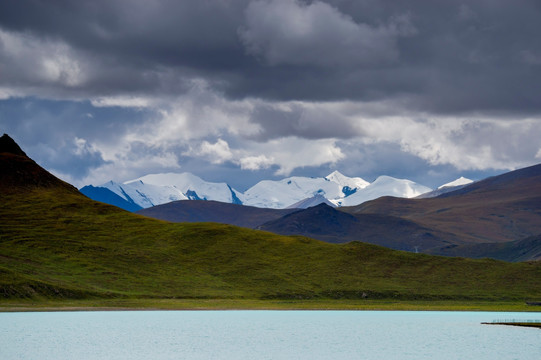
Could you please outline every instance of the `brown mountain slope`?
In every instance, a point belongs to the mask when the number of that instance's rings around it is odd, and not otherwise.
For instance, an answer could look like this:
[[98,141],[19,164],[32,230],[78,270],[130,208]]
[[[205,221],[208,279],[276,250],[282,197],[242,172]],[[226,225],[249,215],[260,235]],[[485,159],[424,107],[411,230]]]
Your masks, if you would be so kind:
[[285,235],[301,235],[332,243],[343,243],[353,241],[360,241],[383,246],[398,250],[428,252],[432,249],[437,249],[461,242],[456,237],[423,227],[410,220],[392,216],[376,214],[348,214],[326,205],[322,204],[314,207],[292,213],[281,218],[261,225],[259,229]]
[[144,209],[137,211],[138,214],[162,220],[174,222],[212,222],[221,223],[250,228],[254,228],[263,223],[277,219],[298,209],[273,209],[252,207],[214,201],[196,200],[180,200]]
[[520,240],[531,236],[535,236],[541,233],[541,164],[497,176],[475,183],[453,192],[448,193],[436,198],[424,199],[406,199],[387,197],[380,198],[354,207],[340,209],[351,214],[383,214],[400,217],[414,221],[421,226],[440,231],[453,234],[464,241],[475,243],[493,243]]

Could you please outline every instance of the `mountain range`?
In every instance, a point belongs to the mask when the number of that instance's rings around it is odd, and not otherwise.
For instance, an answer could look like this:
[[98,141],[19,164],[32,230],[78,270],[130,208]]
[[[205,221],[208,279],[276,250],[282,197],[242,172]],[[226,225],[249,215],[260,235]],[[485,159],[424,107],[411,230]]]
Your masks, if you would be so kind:
[[[541,164],[471,183],[463,179],[443,187],[447,191],[434,197],[414,198],[402,198],[385,196],[354,206],[337,207],[321,194],[294,204],[294,208],[284,209],[262,208],[232,203],[244,197],[226,184],[209,184],[192,175],[183,174],[149,175],[132,181],[116,189],[122,194],[152,201],[167,199],[170,193],[176,189],[178,198],[187,199],[178,188],[198,187],[200,194],[221,194],[224,201],[201,200],[198,194],[186,191],[194,200],[178,200],[139,210],[140,215],[176,222],[209,222],[224,223],[286,235],[301,235],[333,243],[345,243],[353,241],[361,241],[400,250],[438,255],[472,257],[489,257],[510,261],[534,260],[541,258]],[[28,175],[27,184],[35,183],[44,186],[57,180],[48,173],[38,177],[33,175],[37,170],[31,161],[21,161],[17,165],[18,169],[25,164],[30,167],[21,173],[6,160],[2,173],[4,184],[19,183]],[[321,179],[291,178],[272,183],[274,187],[294,187],[312,182],[328,185],[327,190],[342,186],[362,186],[366,189],[372,186],[361,183],[359,179],[344,178],[337,180],[330,177]],[[111,191],[107,193],[114,201],[127,201]],[[26,159],[25,153],[14,145],[13,152]],[[154,189],[143,198],[141,189]],[[159,185],[172,180],[174,185]],[[341,174],[334,172],[332,177],[339,178]],[[343,198],[355,195],[358,190]],[[65,184],[72,192],[73,186]]]
[[[279,180],[262,180],[243,193],[233,188],[226,183],[218,183],[208,182],[190,173],[175,173],[151,174],[122,183],[111,181],[99,186],[88,185],[80,189],[82,193],[95,200],[115,205],[130,211],[134,211],[179,200],[211,200],[235,204],[267,208],[281,209],[295,207],[305,207],[323,202],[336,206],[353,206],[383,196],[393,196],[410,198],[426,194],[430,197],[432,189],[409,180],[383,176],[378,177],[374,182],[370,183],[359,177],[347,177],[336,170],[325,177],[315,178],[294,176]],[[439,188],[438,194],[453,190],[457,181]],[[463,177],[461,181],[472,182]]]
[[385,196],[354,206],[333,207],[322,195],[298,203],[294,212],[282,213],[278,210],[253,207],[246,209],[240,205],[222,204],[197,201],[179,201],[138,211],[142,215],[177,222],[208,221],[239,225],[284,235],[301,235],[332,243],[344,243],[354,241],[362,241],[395,249],[439,255],[472,257],[476,258],[487,257],[510,261],[519,261],[541,259],[541,164],[497,176],[473,183],[462,180],[417,198],[404,198]]
[[[114,305],[118,301],[138,299],[149,308],[178,299],[191,299],[194,303],[217,299],[233,301],[227,308],[238,306],[237,300],[287,299],[288,303],[304,299],[349,299],[423,300],[522,301],[541,297],[541,262],[508,263],[502,261],[439,257],[393,250],[356,241],[345,244],[331,244],[299,236],[282,236],[268,232],[215,223],[179,223],[165,222],[131,213],[110,205],[94,201],[83,195],[74,187],[60,180],[35,163],[5,134],[0,140],[0,291],[0,304],[21,304],[33,308],[43,306],[54,300],[72,307],[76,298],[92,305],[103,300]],[[311,211],[320,209],[338,211],[323,204],[305,210]],[[524,239],[524,246],[537,242],[539,238]],[[470,189],[462,196],[468,196],[483,189]],[[209,201],[183,201],[187,203],[214,204]],[[506,188],[506,184],[497,181],[492,185]],[[282,218],[304,210],[292,210]],[[371,208],[386,205],[377,201]],[[341,212],[350,218],[358,215]],[[353,212],[367,209],[350,208]]]

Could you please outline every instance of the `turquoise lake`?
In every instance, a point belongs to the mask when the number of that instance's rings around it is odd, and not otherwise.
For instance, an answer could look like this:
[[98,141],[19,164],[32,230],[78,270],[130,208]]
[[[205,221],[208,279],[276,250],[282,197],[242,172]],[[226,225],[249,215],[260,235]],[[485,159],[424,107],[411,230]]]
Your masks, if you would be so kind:
[[0,360],[47,359],[321,359],[509,359],[541,359],[541,329],[480,324],[497,320],[541,320],[541,313],[374,311],[116,311],[103,312],[68,312],[0,313]]

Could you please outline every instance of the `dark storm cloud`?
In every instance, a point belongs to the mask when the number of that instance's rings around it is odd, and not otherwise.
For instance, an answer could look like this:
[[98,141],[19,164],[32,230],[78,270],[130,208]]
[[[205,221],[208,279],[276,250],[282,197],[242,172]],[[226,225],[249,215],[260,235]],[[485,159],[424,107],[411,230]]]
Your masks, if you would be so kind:
[[407,14],[391,18],[388,23],[372,26],[362,23],[355,23],[352,18],[326,3],[318,2],[307,4],[290,1],[255,1],[249,4],[245,12],[246,26],[240,29],[239,34],[248,52],[260,58],[271,66],[283,64],[304,65],[313,65],[325,67],[344,66],[376,66],[380,63],[389,63],[397,60],[396,39],[401,36],[413,35],[416,30],[411,24]]
[[251,114],[251,119],[252,123],[261,125],[261,132],[250,137],[260,141],[290,136],[296,136],[308,139],[335,138],[340,138],[345,139],[361,135],[361,134],[348,119],[335,112],[320,108],[312,108],[308,106],[302,106],[299,104],[291,104],[279,106],[268,104],[257,104]]
[[[418,110],[440,113],[475,111],[518,113],[538,113],[541,109],[541,101],[538,95],[541,76],[541,7],[537,0],[505,1],[501,0],[487,1],[475,0],[461,3],[454,1],[296,1],[291,0],[243,1],[228,0],[216,1],[73,1],[5,0],[0,3],[0,28],[12,34],[25,34],[39,41],[32,46],[50,43],[47,53],[57,42],[68,45],[67,54],[74,62],[72,71],[64,75],[56,68],[44,67],[45,76],[26,76],[30,67],[38,68],[30,58],[27,64],[14,65],[20,58],[4,52],[0,57],[3,68],[14,68],[8,75],[3,71],[3,85],[30,91],[46,86],[49,96],[99,96],[132,93],[166,96],[187,92],[190,79],[202,78],[227,96],[239,98],[254,97],[277,100],[358,100],[405,99]],[[62,68],[62,62],[55,57],[52,62]]]
[[[80,64],[86,78],[82,83],[70,86],[69,90],[82,96],[113,95],[120,93],[153,93],[174,95],[185,92],[189,86],[185,83],[194,78],[203,77],[209,81],[223,82],[217,74],[234,73],[253,59],[246,57],[237,37],[237,28],[242,20],[242,11],[246,2],[238,1],[106,1],[7,1],[0,3],[0,29],[39,40],[30,46],[39,50],[39,45],[54,47],[56,43],[68,45],[72,59]],[[16,67],[17,73],[6,79],[15,85],[36,85],[36,75],[30,76],[34,83],[25,74],[25,70],[32,67],[32,59],[23,59],[23,63]],[[14,63],[21,61],[18,57],[10,63],[2,60],[11,54],[4,54],[0,59],[6,67],[13,68]],[[53,92],[68,93],[57,83]]]

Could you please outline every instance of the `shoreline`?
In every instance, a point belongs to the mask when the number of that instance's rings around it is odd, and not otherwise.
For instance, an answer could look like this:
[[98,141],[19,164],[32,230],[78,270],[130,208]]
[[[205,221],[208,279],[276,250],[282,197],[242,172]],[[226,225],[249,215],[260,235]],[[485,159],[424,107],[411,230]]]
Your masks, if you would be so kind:
[[302,310],[313,311],[441,311],[481,311],[504,312],[539,312],[541,308],[517,301],[405,301],[379,300],[261,300],[239,299],[110,299],[106,300],[55,300],[33,301],[29,300],[19,301],[0,301],[0,312],[51,312],[74,311],[222,311],[265,310],[298,311]]

